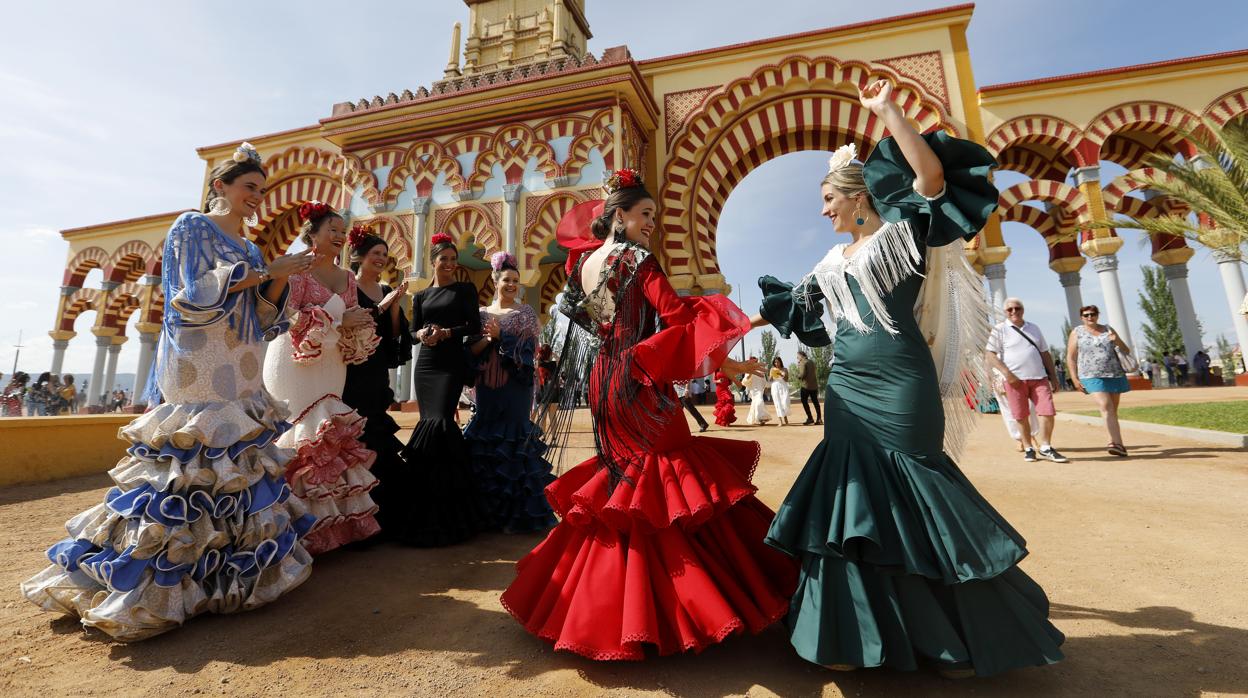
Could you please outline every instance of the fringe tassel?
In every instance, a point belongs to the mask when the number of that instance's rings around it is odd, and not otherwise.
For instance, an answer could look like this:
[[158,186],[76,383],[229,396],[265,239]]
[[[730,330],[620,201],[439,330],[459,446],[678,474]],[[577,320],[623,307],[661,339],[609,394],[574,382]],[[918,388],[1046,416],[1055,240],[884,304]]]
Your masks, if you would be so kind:
[[[847,273],[855,278],[864,297],[882,329],[891,335],[897,335],[896,326],[883,300],[900,282],[914,274],[920,274],[920,266],[923,260],[908,221],[886,224],[877,232],[848,259],[843,255],[844,245],[834,247],[797,288],[805,287],[809,279],[813,278],[822,292],[834,320],[846,320],[860,335],[872,332],[860,315],[848,282]],[[809,309],[812,303],[807,294],[795,290],[794,299]]]

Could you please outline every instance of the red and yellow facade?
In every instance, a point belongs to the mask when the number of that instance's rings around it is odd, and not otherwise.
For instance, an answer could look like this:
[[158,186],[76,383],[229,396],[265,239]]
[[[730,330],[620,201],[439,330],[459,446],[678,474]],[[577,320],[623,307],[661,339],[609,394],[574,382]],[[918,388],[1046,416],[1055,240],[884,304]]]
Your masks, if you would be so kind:
[[[856,89],[879,77],[894,81],[906,115],[923,131],[941,129],[985,143],[1004,166],[1029,178],[1001,192],[1000,220],[1024,223],[1053,241],[1051,265],[1059,272],[1082,266],[1083,257],[1109,253],[1117,242],[1112,231],[1091,229],[1089,222],[1106,214],[1151,215],[1175,209],[1173,203],[1136,197],[1128,175],[1106,183],[1091,175],[1103,159],[1137,171],[1148,152],[1190,153],[1180,134],[1205,115],[1224,122],[1248,112],[1248,52],[976,89],[965,33],[974,9],[970,4],[660,58],[636,60],[625,47],[608,48],[599,58],[584,51],[590,30],[581,0],[466,0],[470,13],[462,65],[459,24],[453,32],[451,61],[433,87],[342,103],[314,125],[247,139],[265,156],[270,185],[253,236],[270,258],[285,252],[297,236],[296,205],[315,198],[345,210],[353,222],[370,222],[388,242],[395,261],[391,274],[428,284],[426,256],[432,232],[449,232],[460,246],[464,272],[489,298],[488,253],[509,249],[518,258],[527,300],[545,316],[565,280],[554,232],[560,217],[576,203],[600,197],[602,173],[624,166],[640,169],[660,202],[662,225],[657,251],[677,289],[695,295],[729,290],[716,257],[718,214],[735,186],[758,165],[793,151],[830,150],[851,141],[865,151],[885,135],[881,123],[857,104]],[[71,247],[53,337],[72,338],[79,313],[96,310],[94,333],[112,336],[123,332],[129,314],[140,311],[147,328],[160,320],[159,275],[161,238],[176,213],[64,231]],[[976,264],[1000,263],[1010,253],[995,219],[967,251]],[[241,139],[198,149],[207,172],[236,148]],[[82,288],[87,270],[103,268],[107,288]],[[1159,241],[1158,255],[1183,255],[1183,241]]]

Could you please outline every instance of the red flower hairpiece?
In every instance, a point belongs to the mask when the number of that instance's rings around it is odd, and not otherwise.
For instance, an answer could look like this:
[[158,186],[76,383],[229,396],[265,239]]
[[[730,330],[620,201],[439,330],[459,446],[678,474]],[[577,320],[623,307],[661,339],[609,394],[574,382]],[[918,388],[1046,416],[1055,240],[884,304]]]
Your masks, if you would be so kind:
[[355,248],[360,247],[367,237],[373,234],[373,230],[372,226],[364,224],[356,224],[351,229],[348,235],[348,243],[350,247]]
[[612,194],[621,189],[642,186],[642,181],[641,174],[635,170],[626,168],[617,170],[609,174],[604,180],[603,188],[608,195]]
[[453,238],[448,234],[444,232],[433,234],[430,241],[432,247],[443,244],[453,244]]
[[299,207],[298,212],[299,217],[302,222],[319,219],[333,212],[331,208],[326,204],[316,200],[312,200],[304,203]]

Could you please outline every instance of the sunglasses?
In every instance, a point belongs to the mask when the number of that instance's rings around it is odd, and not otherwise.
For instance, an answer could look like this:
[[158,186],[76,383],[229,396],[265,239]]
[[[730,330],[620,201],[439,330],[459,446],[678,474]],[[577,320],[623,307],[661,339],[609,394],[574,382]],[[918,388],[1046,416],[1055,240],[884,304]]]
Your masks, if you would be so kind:
[[1082,313],[1082,317],[1095,317],[1099,316],[1099,313],[1093,312],[1088,312],[1086,313]]
[[1021,307],[1010,307],[1004,309],[1006,313],[1023,312],[1024,309]]

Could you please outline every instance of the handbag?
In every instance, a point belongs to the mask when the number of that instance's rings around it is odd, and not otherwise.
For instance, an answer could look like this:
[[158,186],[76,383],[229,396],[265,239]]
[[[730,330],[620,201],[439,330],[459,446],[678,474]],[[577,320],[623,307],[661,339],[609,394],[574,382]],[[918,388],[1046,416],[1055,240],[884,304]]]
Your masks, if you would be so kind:
[[[1113,344],[1114,352],[1120,367],[1124,374],[1140,374],[1140,367],[1138,361],[1131,355],[1122,351],[1116,344]],[[1113,331],[1112,326],[1106,325],[1108,331]]]

